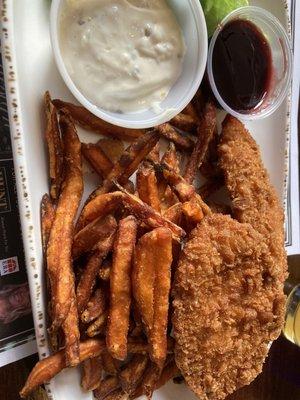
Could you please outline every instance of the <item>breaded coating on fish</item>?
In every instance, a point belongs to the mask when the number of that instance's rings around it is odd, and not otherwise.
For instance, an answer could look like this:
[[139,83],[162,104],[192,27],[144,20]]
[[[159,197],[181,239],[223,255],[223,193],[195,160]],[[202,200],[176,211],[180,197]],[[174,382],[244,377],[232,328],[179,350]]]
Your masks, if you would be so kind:
[[214,214],[205,218],[192,233],[181,255],[175,276],[173,304],[174,308],[173,323],[175,341],[175,355],[176,363],[184,377],[187,384],[201,400],[221,400],[237,389],[248,384],[261,372],[263,363],[267,354],[270,341],[276,339],[281,331],[285,298],[283,294],[281,280],[273,273],[277,268],[277,262],[270,252],[268,247],[262,236],[248,224],[242,224],[228,216]]
[[275,269],[272,274],[284,282],[287,276],[287,264],[286,253],[284,247],[284,213],[278,197],[273,186],[271,185],[269,176],[262,162],[259,147],[241,122],[232,116],[227,116],[223,123],[223,127],[221,137],[221,142],[218,149],[219,155],[219,163],[225,177],[225,184],[228,190],[232,200],[233,217],[240,222],[250,223],[255,230],[262,234],[276,263]]

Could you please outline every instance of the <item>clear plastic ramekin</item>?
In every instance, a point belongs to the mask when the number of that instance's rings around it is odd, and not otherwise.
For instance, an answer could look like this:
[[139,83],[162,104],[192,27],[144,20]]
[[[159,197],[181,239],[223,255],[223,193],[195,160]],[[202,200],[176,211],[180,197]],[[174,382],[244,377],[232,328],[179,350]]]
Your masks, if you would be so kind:
[[[243,120],[252,120],[265,118],[274,112],[282,103],[288,92],[291,80],[292,70],[292,52],[288,35],[278,19],[269,12],[261,8],[253,6],[245,6],[237,9],[227,15],[217,28],[211,40],[209,48],[207,70],[211,88],[217,100],[224,110],[236,117]],[[240,19],[250,21],[262,32],[269,44],[271,50],[272,64],[272,73],[271,84],[267,94],[262,103],[256,108],[243,111],[232,109],[223,99],[219,92],[214,79],[213,64],[213,56],[215,43],[220,33],[227,23]]]

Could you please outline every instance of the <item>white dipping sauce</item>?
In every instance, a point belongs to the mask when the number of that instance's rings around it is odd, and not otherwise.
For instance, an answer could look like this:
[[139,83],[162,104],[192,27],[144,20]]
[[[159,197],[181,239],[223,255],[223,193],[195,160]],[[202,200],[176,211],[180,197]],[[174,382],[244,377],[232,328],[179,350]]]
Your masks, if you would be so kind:
[[60,46],[63,59],[67,70],[74,83],[86,98],[94,104],[109,111],[120,112],[135,112],[151,108],[155,109],[159,108],[159,104],[164,100],[181,73],[185,46],[182,32],[173,12],[164,0],[65,0],[60,14]]

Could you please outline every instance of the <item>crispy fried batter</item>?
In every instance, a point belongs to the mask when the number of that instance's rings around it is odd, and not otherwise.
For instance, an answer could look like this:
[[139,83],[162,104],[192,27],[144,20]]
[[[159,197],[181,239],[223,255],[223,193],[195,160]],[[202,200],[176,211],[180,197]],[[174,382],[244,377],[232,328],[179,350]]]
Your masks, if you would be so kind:
[[176,362],[190,388],[202,399],[221,400],[241,386],[248,384],[261,372],[263,363],[267,354],[269,342],[277,337],[281,331],[284,301],[281,281],[274,274],[277,262],[273,257],[261,235],[248,224],[242,224],[229,217],[215,214],[205,218],[192,233],[181,255],[178,268],[175,275],[174,299],[173,303],[174,309],[173,323],[176,342],[175,349]]
[[[42,360],[41,360],[36,364],[28,377],[26,382],[20,393],[21,398],[26,398],[28,394],[40,385],[50,381],[53,377],[66,367],[65,354],[64,350],[62,350],[57,353]],[[105,347],[105,341],[96,339],[89,339],[84,342],[80,343],[80,360],[81,362],[87,359],[99,356]]]
[[115,359],[124,360],[127,356],[127,338],[129,326],[129,321],[131,298],[131,280],[130,282],[132,259],[136,239],[137,229],[137,222],[134,216],[129,216],[119,221],[119,226],[114,245],[112,269],[110,279],[110,300],[109,313],[106,336],[106,341],[108,350]]
[[234,217],[241,222],[246,222],[251,224],[258,232],[262,234],[276,262],[276,268],[273,273],[283,282],[287,275],[287,269],[286,254],[284,248],[284,234],[283,230],[284,216],[283,210],[278,197],[273,186],[272,186],[267,172],[263,165],[260,154],[259,147],[240,121],[232,117],[228,116],[224,121],[219,150],[220,164],[225,176],[226,185],[232,199]]

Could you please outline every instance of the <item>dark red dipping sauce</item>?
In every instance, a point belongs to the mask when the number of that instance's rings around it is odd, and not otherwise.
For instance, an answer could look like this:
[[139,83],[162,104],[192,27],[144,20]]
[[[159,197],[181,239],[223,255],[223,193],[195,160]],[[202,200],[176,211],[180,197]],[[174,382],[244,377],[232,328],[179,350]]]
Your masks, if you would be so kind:
[[250,21],[237,19],[226,24],[219,34],[215,43],[212,58],[212,69],[215,82],[218,92],[227,105],[234,110],[242,113],[259,107],[262,103],[270,87],[272,72],[272,57],[270,47],[262,32]]

